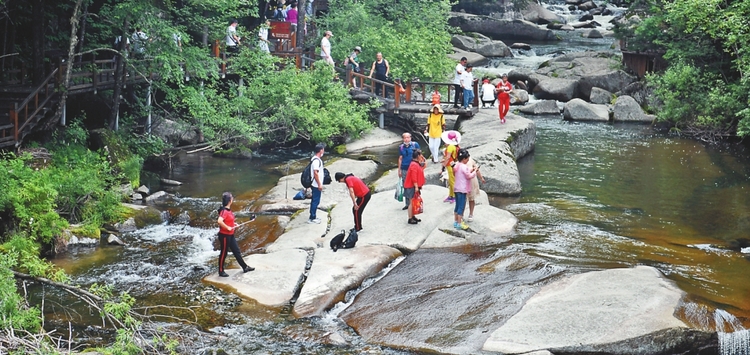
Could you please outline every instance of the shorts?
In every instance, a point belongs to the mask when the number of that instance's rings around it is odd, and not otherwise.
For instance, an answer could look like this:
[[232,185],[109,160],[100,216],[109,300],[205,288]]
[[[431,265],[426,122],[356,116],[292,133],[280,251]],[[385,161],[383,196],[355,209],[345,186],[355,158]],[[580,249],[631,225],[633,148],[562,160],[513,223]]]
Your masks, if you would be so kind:
[[411,199],[413,199],[415,194],[416,188],[404,188],[403,196],[406,198]]
[[455,204],[454,213],[458,214],[459,215],[463,215],[466,205],[467,198],[467,194],[465,193],[459,192],[455,192]]

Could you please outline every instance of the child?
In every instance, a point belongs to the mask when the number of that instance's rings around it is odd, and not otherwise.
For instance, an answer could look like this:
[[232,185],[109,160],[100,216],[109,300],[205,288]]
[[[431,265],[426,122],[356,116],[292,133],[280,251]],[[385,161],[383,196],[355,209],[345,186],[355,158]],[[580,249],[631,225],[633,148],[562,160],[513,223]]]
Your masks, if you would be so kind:
[[440,105],[441,97],[441,95],[438,90],[438,87],[436,86],[433,93],[432,94],[432,103],[431,103],[433,106],[438,105]]
[[395,94],[394,99],[399,100],[399,102],[403,102],[403,100],[401,100],[401,95],[405,93],[406,91],[402,84],[402,80],[400,78],[396,78],[394,81]]
[[482,108],[489,106],[493,108],[496,100],[496,91],[494,86],[490,83],[489,79],[483,79],[483,84],[481,88],[482,92]]
[[455,179],[454,188],[455,194],[454,223],[454,228],[462,230],[469,229],[468,225],[463,222],[463,214],[466,206],[467,196],[471,191],[471,181],[476,175],[476,168],[470,168],[467,164],[470,157],[469,152],[465,149],[461,149],[458,153],[457,163],[453,167]]

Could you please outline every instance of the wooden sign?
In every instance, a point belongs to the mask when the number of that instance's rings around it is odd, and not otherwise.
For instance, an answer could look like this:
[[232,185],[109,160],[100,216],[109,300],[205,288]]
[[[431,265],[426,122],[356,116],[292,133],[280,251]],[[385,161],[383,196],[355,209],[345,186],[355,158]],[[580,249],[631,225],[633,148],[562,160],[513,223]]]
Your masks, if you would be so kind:
[[271,21],[271,25],[270,36],[271,38],[280,39],[291,39],[291,23],[282,21]]

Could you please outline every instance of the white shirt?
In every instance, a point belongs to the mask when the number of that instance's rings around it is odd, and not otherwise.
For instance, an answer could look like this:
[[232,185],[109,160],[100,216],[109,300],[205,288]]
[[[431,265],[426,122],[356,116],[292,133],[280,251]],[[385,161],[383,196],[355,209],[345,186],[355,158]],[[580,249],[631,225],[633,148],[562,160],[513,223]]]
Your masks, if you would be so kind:
[[467,71],[463,71],[463,73],[460,77],[461,84],[464,89],[468,89],[469,90],[473,89],[473,82],[474,78],[472,73]]
[[328,57],[330,53],[331,47],[330,41],[327,37],[323,37],[321,41],[321,49],[320,56],[324,58]]
[[319,187],[317,182],[314,176],[316,170],[321,184],[323,183],[324,177],[324,170],[323,163],[322,159],[316,156],[315,156],[310,160],[312,161],[311,168],[311,176],[313,176],[312,187],[317,188]]
[[143,53],[145,50],[145,43],[148,39],[148,36],[142,31],[135,31],[132,36],[134,47],[134,51],[137,53]]
[[226,44],[228,46],[237,46],[238,44],[234,38],[236,35],[236,30],[235,26],[230,25],[227,29]]
[[460,83],[461,73],[462,75],[465,71],[465,67],[460,63],[458,65],[457,63],[454,73],[454,84],[459,85]]
[[259,44],[259,48],[263,51],[269,53],[270,53],[270,50],[267,42],[266,42],[268,38],[268,28],[262,27],[259,31],[259,37],[260,39]]
[[482,85],[482,92],[483,90],[482,96],[482,100],[487,101],[491,101],[495,99],[495,88],[492,84],[488,83],[486,83]]

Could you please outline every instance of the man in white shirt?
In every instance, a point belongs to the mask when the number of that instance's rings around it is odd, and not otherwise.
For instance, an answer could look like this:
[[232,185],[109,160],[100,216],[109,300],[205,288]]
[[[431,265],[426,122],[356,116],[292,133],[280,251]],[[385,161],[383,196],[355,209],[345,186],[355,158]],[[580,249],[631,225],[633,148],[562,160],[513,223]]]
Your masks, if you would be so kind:
[[467,65],[462,75],[461,74],[460,82],[463,89],[463,109],[471,109],[474,97],[473,86],[474,78],[472,72],[473,68],[471,65]]
[[312,186],[312,197],[310,207],[310,216],[308,223],[320,224],[321,220],[316,215],[317,209],[320,203],[321,195],[323,189],[324,175],[324,165],[322,160],[325,150],[325,145],[319,142],[314,149],[314,155],[311,159],[311,164],[310,168],[312,171],[311,176],[313,177]]
[[331,56],[331,44],[329,39],[333,36],[331,31],[325,31],[324,37],[321,40],[321,49],[320,56],[329,64],[334,65],[334,62]]
[[462,57],[456,67],[454,71],[454,82],[453,80],[454,88],[454,108],[458,108],[460,100],[463,96],[463,89],[460,82],[461,76],[464,72],[465,67],[467,63],[467,57]]
[[236,53],[238,49],[240,43],[240,39],[237,35],[236,29],[238,22],[236,19],[232,19],[227,29],[226,34],[226,41],[225,39],[226,44],[227,52]]

